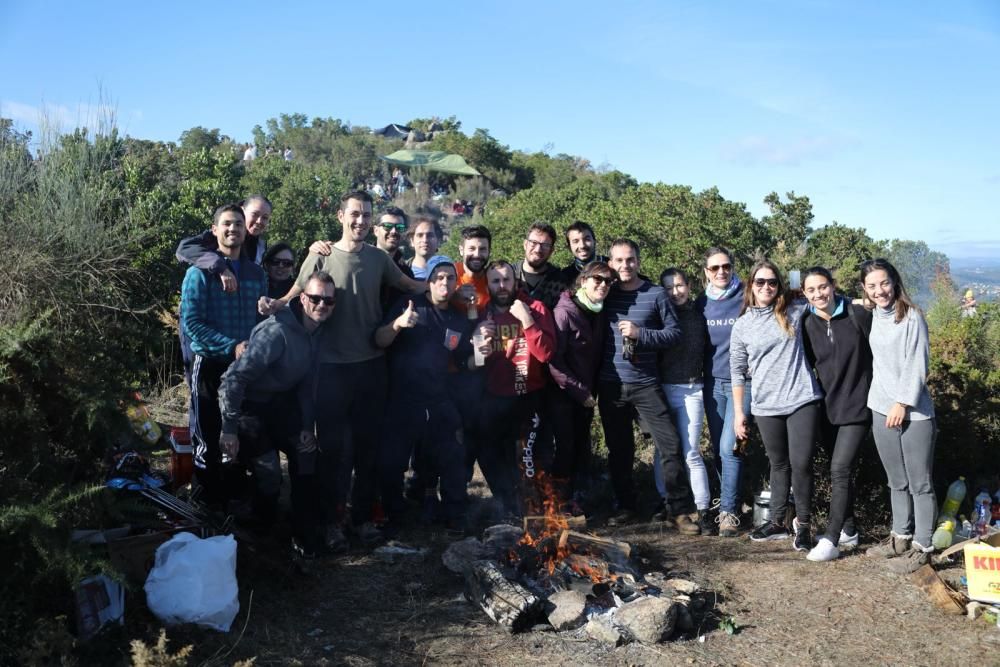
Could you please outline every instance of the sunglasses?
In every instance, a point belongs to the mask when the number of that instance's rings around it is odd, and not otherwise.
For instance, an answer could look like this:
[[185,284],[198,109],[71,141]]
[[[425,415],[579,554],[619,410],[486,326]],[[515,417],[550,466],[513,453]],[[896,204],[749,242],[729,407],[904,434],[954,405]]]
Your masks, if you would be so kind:
[[762,287],[766,285],[775,289],[778,285],[778,279],[774,278],[766,279],[762,278],[754,279],[753,283],[755,287]]
[[328,296],[304,293],[304,297],[305,295],[313,305],[318,305],[321,303],[327,306],[334,306],[336,302],[336,298],[332,296]]
[[615,282],[614,278],[609,276],[596,275],[592,275],[588,277],[598,285],[606,284],[610,286],[614,284]]
[[276,267],[288,268],[294,266],[294,260],[277,259],[273,259],[268,262],[269,265]]
[[730,272],[732,269],[732,264],[728,263],[725,263],[720,265],[714,265],[706,267],[706,270],[710,273],[714,274],[720,271]]
[[408,226],[404,223],[380,223],[380,226],[387,232],[394,230],[401,234],[405,232]]

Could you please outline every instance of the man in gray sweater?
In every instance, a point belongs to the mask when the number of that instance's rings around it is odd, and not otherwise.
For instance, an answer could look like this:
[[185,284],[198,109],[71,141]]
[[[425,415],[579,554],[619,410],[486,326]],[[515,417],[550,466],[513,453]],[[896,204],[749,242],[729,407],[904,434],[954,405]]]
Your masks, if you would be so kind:
[[230,366],[222,378],[219,397],[222,420],[221,450],[230,459],[239,458],[252,469],[255,480],[253,503],[255,517],[263,529],[269,527],[275,516],[281,476],[278,451],[286,452],[292,483],[293,545],[301,555],[311,555],[321,542],[315,510],[317,505],[314,475],[317,448],[314,427],[316,349],[317,333],[333,311],[335,303],[335,283],[328,273],[318,271],[311,275],[297,301],[256,326],[252,332],[245,353]]

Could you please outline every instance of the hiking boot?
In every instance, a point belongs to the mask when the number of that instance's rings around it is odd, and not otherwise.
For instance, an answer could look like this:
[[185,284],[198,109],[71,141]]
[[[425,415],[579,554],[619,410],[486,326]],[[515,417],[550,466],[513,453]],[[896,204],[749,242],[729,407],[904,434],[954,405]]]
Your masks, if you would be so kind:
[[349,547],[348,541],[341,526],[335,524],[331,524],[327,526],[325,538],[325,546],[330,553],[337,553],[347,551]]
[[698,520],[697,522],[702,535],[715,535],[718,531],[716,524],[717,522],[712,518],[710,510],[698,510]]
[[636,516],[633,510],[626,509],[621,511],[607,520],[607,525],[610,527],[619,527],[631,524],[636,521]]
[[930,563],[931,550],[926,550],[917,542],[912,542],[910,550],[886,563],[886,567],[892,571],[901,574],[911,574],[921,567]]
[[853,535],[849,535],[843,530],[841,530],[838,543],[838,548],[851,549],[857,548],[860,542],[860,537],[859,532],[855,532]]
[[718,531],[719,537],[737,537],[739,532],[740,519],[734,514],[729,512],[721,511],[715,521],[719,526]]
[[691,513],[686,513],[678,514],[674,521],[677,531],[682,534],[687,535],[700,535],[702,531],[699,522],[699,515],[696,511]]
[[805,523],[801,523],[795,520],[795,535],[792,546],[794,550],[806,552],[811,550],[813,546],[813,539],[810,525]]
[[818,542],[809,552],[806,557],[808,561],[819,562],[824,562],[834,560],[839,557],[840,553],[838,547],[833,544],[827,537],[823,537]]
[[866,555],[873,558],[889,559],[903,555],[909,551],[911,544],[911,536],[899,536],[892,532],[889,537],[880,544],[868,549]]
[[384,540],[384,534],[371,522],[365,522],[356,531],[359,538],[364,544],[373,544]]
[[750,539],[757,542],[787,539],[791,535],[785,526],[769,521],[750,533]]

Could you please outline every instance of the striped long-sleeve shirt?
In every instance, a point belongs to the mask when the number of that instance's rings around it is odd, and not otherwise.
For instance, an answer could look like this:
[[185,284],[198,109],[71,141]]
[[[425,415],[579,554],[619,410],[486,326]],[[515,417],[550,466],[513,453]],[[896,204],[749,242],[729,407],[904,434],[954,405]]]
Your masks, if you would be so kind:
[[[630,292],[614,287],[604,302],[603,311],[606,315],[607,327],[599,379],[604,382],[646,385],[659,383],[658,368],[658,351],[675,343],[680,338],[680,331],[673,305],[662,288],[646,281],[637,289]],[[630,321],[641,329],[632,361],[623,359],[623,344],[619,321]]]

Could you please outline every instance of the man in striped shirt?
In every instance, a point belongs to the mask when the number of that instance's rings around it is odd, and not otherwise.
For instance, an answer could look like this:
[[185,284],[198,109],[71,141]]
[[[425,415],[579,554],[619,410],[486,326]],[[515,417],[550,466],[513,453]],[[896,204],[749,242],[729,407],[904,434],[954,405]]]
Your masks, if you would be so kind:
[[679,437],[672,422],[658,376],[657,351],[678,341],[680,331],[674,309],[664,290],[641,277],[638,245],[629,238],[612,241],[610,266],[618,272],[619,280],[603,304],[608,328],[598,382],[599,407],[609,455],[609,467],[619,512],[609,520],[609,525],[623,525],[636,520],[636,497],[632,472],[634,461],[633,411],[637,411],[641,420],[650,431],[662,459],[670,515],[664,523],[686,534],[701,534]]

